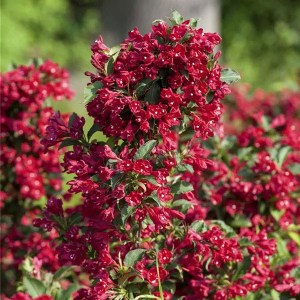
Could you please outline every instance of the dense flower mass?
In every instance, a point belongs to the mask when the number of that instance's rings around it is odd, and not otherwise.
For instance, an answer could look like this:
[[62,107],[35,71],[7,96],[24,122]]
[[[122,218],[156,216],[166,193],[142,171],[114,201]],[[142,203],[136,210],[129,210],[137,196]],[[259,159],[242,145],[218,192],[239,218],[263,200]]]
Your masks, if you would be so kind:
[[53,114],[53,109],[45,104],[48,99],[61,100],[66,98],[70,99],[72,95],[69,85],[69,77],[68,72],[49,60],[38,65],[32,64],[28,66],[21,66],[2,74],[0,78],[0,84],[1,112],[0,116],[1,132],[0,136],[1,144],[1,154],[0,158],[1,172],[1,263],[3,274],[2,279],[3,292],[10,294],[14,290],[15,281],[19,275],[19,266],[24,261],[24,257],[29,254],[34,255],[40,270],[42,266],[54,272],[58,267],[58,261],[51,242],[57,236],[54,232],[47,236],[39,232],[31,226],[32,220],[40,213],[40,209],[35,206],[35,202],[45,199],[45,197],[61,191],[62,183],[58,147],[54,147],[45,155],[43,147],[40,143],[40,138],[44,134],[49,117]]
[[[49,254],[49,242],[38,233],[33,233],[25,242],[36,250],[35,257],[24,261],[22,267],[26,275],[19,292],[13,296],[12,300],[63,300],[73,298],[77,300],[125,300],[154,299],[163,300],[296,299],[300,293],[299,257],[300,235],[300,159],[299,136],[300,92],[285,91],[279,95],[257,91],[247,100],[245,87],[235,88],[226,101],[220,102],[229,91],[228,84],[240,78],[234,70],[222,68],[218,63],[220,52],[214,52],[221,39],[217,34],[207,33],[197,27],[197,20],[184,20],[176,10],[169,23],[159,20],[154,23],[150,33],[142,36],[136,27],[118,47],[108,48],[99,37],[92,46],[92,64],[96,69],[96,73],[86,72],[91,81],[85,89],[85,100],[88,113],[94,124],[85,131],[85,119],[74,113],[68,118],[57,112],[50,116],[47,128],[42,127],[44,153],[40,147],[36,148],[40,157],[51,156],[60,148],[69,147],[64,153],[61,165],[64,172],[73,176],[69,183],[68,195],[54,192],[60,189],[51,184],[52,174],[40,185],[52,187],[38,190],[48,198],[42,217],[34,220],[34,225],[48,232],[52,247],[58,255],[58,260]],[[22,139],[9,161],[15,164],[14,178],[25,174],[14,157],[21,151],[20,163],[30,155],[32,169],[40,161],[31,148],[27,151]],[[73,269],[82,285],[57,284]],[[64,209],[64,201],[71,195],[78,195],[80,206]],[[22,195],[16,202],[25,198],[36,199],[33,195],[24,194],[23,186],[30,185],[23,179],[17,179]],[[28,246],[16,242],[18,231],[11,231],[11,249]],[[41,169],[40,174],[57,172],[53,169]],[[41,267],[42,263],[53,272],[45,274]],[[11,190],[4,190],[2,196],[12,197]],[[59,170],[58,159],[52,161]],[[103,133],[102,142],[96,137]],[[11,117],[19,115],[13,110]],[[67,89],[61,94],[70,95]],[[225,110],[224,122],[220,119]],[[1,204],[6,206],[9,201],[5,200]],[[58,265],[64,265],[54,273]],[[36,119],[31,124],[42,122]],[[52,69],[45,67],[39,71]]]

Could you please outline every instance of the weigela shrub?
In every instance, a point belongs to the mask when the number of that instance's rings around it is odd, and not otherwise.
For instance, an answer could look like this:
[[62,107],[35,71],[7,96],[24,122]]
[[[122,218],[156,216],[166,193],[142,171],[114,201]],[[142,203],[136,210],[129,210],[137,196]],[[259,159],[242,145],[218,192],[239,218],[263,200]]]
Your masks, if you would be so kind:
[[48,119],[53,113],[53,109],[45,103],[51,99],[58,101],[66,98],[70,99],[73,94],[69,88],[69,73],[49,60],[39,64],[31,64],[27,66],[20,66],[8,72],[1,74],[0,81],[1,109],[0,119],[1,129],[1,154],[0,158],[1,170],[1,238],[2,280],[3,292],[10,294],[15,288],[15,281],[20,274],[19,267],[26,255],[35,255],[35,262],[34,277],[37,277],[42,266],[51,271],[57,270],[59,266],[57,257],[50,242],[57,236],[54,232],[46,236],[31,226],[32,220],[40,214],[40,210],[36,204],[49,196],[61,191],[62,181],[58,147],[53,147],[46,155],[43,151],[43,147],[40,143],[40,138],[44,135]]
[[[202,172],[202,184],[198,186],[198,193],[203,205],[209,209],[208,218],[217,218],[223,220],[230,226],[234,228],[240,236],[239,244],[251,241],[261,248],[255,250],[256,254],[251,259],[251,264],[239,281],[247,288],[247,292],[253,292],[249,296],[258,298],[272,294],[273,299],[280,297],[293,300],[300,292],[299,270],[300,222],[300,208],[299,204],[300,188],[300,153],[298,140],[300,108],[300,91],[284,91],[278,95],[257,90],[250,98],[246,96],[247,88],[234,89],[225,109],[227,119],[232,121],[224,123],[225,131],[216,138],[206,142],[206,147],[211,150],[209,158],[214,161],[214,167],[208,171]],[[252,255],[254,250],[252,245],[248,250]],[[277,252],[273,251],[277,244]]]
[[[219,120],[222,112],[221,100],[229,91],[227,83],[238,77],[234,71],[223,69],[217,62],[218,55],[212,51],[220,41],[218,34],[208,34],[195,27],[195,20],[184,21],[176,11],[168,24],[161,20],[153,25],[151,33],[142,36],[135,28],[128,37],[119,47],[109,49],[99,38],[92,47],[92,62],[98,71],[94,74],[87,73],[92,79],[85,92],[88,113],[94,120],[94,125],[85,133],[83,129],[85,119],[74,114],[67,123],[58,113],[51,118],[42,142],[47,150],[58,143],[62,146],[72,146],[71,150],[65,153],[63,163],[64,171],[75,176],[69,183],[69,193],[81,194],[82,204],[81,210],[70,217],[65,217],[62,200],[53,197],[49,200],[42,219],[36,221],[36,225],[50,230],[55,227],[60,237],[57,247],[60,263],[67,265],[78,265],[90,278],[90,287],[78,291],[77,299],[227,299],[247,296],[250,292],[263,291],[277,275],[271,269],[271,262],[276,252],[276,238],[269,235],[268,229],[262,226],[245,229],[238,227],[236,233],[225,221],[221,216],[226,213],[221,206],[214,212],[215,201],[225,196],[221,194],[212,195],[213,187],[207,199],[198,192],[205,188],[205,174],[215,174],[215,164],[209,150],[202,146],[203,141],[213,134],[214,128],[220,130]],[[105,142],[99,142],[95,137],[97,132],[102,132],[109,139]],[[220,177],[210,183],[217,186]],[[291,271],[292,265],[286,264],[284,268]]]

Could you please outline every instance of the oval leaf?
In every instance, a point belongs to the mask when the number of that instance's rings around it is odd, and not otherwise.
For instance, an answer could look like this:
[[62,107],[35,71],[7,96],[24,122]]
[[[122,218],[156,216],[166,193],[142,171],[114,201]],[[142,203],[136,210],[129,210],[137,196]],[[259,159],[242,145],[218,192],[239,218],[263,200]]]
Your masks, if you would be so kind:
[[135,265],[137,261],[139,261],[141,258],[143,254],[146,250],[147,249],[134,249],[136,250],[132,250],[127,253],[124,260],[124,264],[129,267],[131,267]]
[[154,148],[156,144],[156,140],[151,140],[147,142],[138,149],[133,158],[134,160],[143,159],[147,158],[150,154],[153,148]]
[[238,72],[232,69],[226,68],[224,69],[222,69],[221,74],[221,78],[220,76],[221,81],[227,83],[227,84],[231,84],[231,83],[239,81],[241,78]]
[[42,295],[45,293],[46,289],[43,283],[40,281],[34,278],[26,276],[24,276],[23,279],[23,284],[28,294],[34,298]]
[[95,82],[90,84],[84,88],[84,103],[88,103],[89,102],[94,98],[95,98],[97,91],[103,87],[103,86],[102,82],[98,81]]

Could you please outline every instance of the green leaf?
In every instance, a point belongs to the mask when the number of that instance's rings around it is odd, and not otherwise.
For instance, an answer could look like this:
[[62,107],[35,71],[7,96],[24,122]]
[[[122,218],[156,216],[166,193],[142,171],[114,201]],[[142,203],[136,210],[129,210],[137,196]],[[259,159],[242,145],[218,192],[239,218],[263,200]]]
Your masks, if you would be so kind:
[[234,227],[242,228],[243,227],[251,227],[252,225],[251,221],[247,218],[245,216],[239,215],[235,215],[235,216],[232,222],[231,221],[231,226]]
[[159,85],[155,82],[151,85],[151,86],[149,90],[146,92],[145,97],[145,101],[151,104],[157,104],[159,100],[160,92],[161,89]]
[[184,181],[180,181],[178,182],[177,182],[171,186],[171,193],[178,194],[185,193],[191,191],[193,191],[193,186],[189,183]]
[[183,17],[178,11],[174,10],[172,13],[172,18],[177,25],[181,24],[182,23],[184,19]]
[[103,85],[101,81],[97,81],[95,82],[90,84],[84,88],[84,101],[83,101],[85,104],[89,102],[95,98],[96,94],[99,89],[102,89]]
[[283,163],[291,149],[291,147],[287,146],[285,146],[281,148],[278,152],[277,160],[277,164],[280,168],[281,167]]
[[78,115],[77,114],[73,112],[69,118],[68,125],[69,128],[71,128],[73,123],[75,119]]
[[66,138],[68,139],[64,139],[61,143],[60,142],[59,149],[61,149],[65,147],[77,145],[81,145],[81,143],[77,140],[72,139],[70,138]]
[[142,159],[146,159],[150,154],[152,150],[155,146],[157,142],[156,140],[150,140],[144,144],[138,149],[133,158],[135,160]]
[[294,231],[289,231],[288,234],[291,239],[300,247],[300,237],[299,233],[293,232]]
[[252,147],[246,147],[238,149],[237,154],[240,160],[248,159],[253,149]]
[[289,168],[291,172],[295,175],[299,175],[300,173],[300,164],[298,163],[296,163],[291,165],[290,164]]
[[58,271],[56,271],[53,276],[53,281],[58,281],[64,278],[69,275],[73,268],[72,266],[63,266],[65,267],[61,267]]
[[232,278],[232,281],[235,281],[245,274],[249,269],[251,265],[251,256],[245,256],[242,262],[238,264],[238,267]]
[[109,75],[113,73],[114,67],[114,63],[115,61],[113,57],[110,57],[106,64],[105,65],[105,69],[107,74]]
[[287,248],[287,242],[277,233],[273,233],[275,240],[276,238],[277,248],[277,253],[279,257],[288,259],[289,257],[290,259],[290,254]]
[[46,289],[43,283],[40,281],[34,278],[28,276],[24,276],[23,279],[23,284],[25,288],[27,293],[34,298],[43,295],[46,291]]
[[221,81],[227,83],[227,84],[231,84],[231,83],[239,81],[241,78],[238,72],[234,70],[229,68],[224,68],[226,69],[222,69],[221,74],[221,78],[220,76]]
[[280,293],[273,289],[272,289],[270,293],[272,297],[272,300],[280,300]]
[[138,83],[135,87],[135,91],[136,95],[138,98],[145,94],[149,88],[150,88],[153,83],[153,80],[152,80],[148,78],[144,78],[144,79],[139,82],[141,83]]
[[285,211],[283,210],[278,210],[272,207],[270,208],[270,212],[273,218],[278,222],[283,214],[284,214]]
[[239,238],[238,243],[239,243],[241,247],[246,247],[252,245],[252,243],[248,238],[244,237],[240,239]]
[[81,286],[76,283],[74,283],[70,285],[66,290],[62,291],[61,298],[60,296],[59,300],[70,300],[73,293],[79,289],[80,287]]
[[124,260],[124,264],[129,267],[131,267],[135,265],[137,261],[139,261],[141,258],[143,254],[146,250],[147,249],[134,249],[136,250],[132,250],[127,253]]
[[80,212],[76,212],[72,214],[68,219],[68,226],[70,227],[74,225],[78,225],[82,220],[82,214]]
[[182,165],[177,165],[175,169],[177,170],[175,171],[182,172],[187,172],[194,173],[194,170],[192,166],[188,164],[180,164]]
[[111,183],[113,191],[116,187],[118,185],[122,182],[125,175],[123,174],[125,173],[116,173],[111,179]]
[[157,192],[158,191],[153,191],[150,196],[147,197],[147,199],[152,199],[160,208],[161,206],[161,202],[158,197]]
[[127,205],[125,205],[121,211],[121,217],[123,225],[124,225],[130,215],[132,215],[135,209],[134,207]]
[[43,63],[44,62],[42,58],[40,58],[36,57],[32,59],[32,63],[34,64],[35,68],[36,68],[40,67]]
[[207,226],[203,220],[197,220],[199,221],[194,221],[191,225],[191,229],[192,229],[198,233],[201,233],[207,231],[208,227],[207,229]]
[[198,26],[199,19],[191,18],[190,21],[189,25],[193,28],[197,28]]
[[111,56],[113,56],[115,58],[117,57],[121,49],[121,46],[119,45],[115,45],[117,46],[113,46],[110,50],[108,54]]
[[157,19],[153,21],[152,24],[155,25],[159,23],[164,22],[164,20],[162,19]]
[[226,224],[224,221],[220,220],[211,220],[212,225],[213,224],[216,224],[220,226],[226,234],[235,235],[236,235],[236,233],[233,229],[233,228]]
[[88,141],[89,141],[95,132],[100,131],[100,128],[98,124],[96,123],[94,123],[89,130],[87,134]]
[[270,128],[271,123],[271,119],[267,116],[262,116],[262,126],[265,131],[269,131],[271,127]]
[[181,200],[177,200],[172,203],[172,207],[185,206],[187,206],[190,207],[194,205],[189,201],[184,199],[179,199]]
[[111,56],[105,65],[105,69],[107,74],[109,75],[113,73],[114,69],[114,64],[117,59],[118,56],[121,49],[122,48],[118,45],[111,48],[108,54]]
[[142,179],[147,181],[154,185],[159,186],[158,182],[156,181],[154,176],[140,176],[139,179]]

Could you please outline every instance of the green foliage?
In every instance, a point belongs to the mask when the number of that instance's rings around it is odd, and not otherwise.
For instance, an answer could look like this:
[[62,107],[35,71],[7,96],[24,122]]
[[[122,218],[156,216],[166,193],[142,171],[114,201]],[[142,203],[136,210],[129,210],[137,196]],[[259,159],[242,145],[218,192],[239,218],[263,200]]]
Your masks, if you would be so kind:
[[144,249],[136,249],[128,252],[125,257],[124,262],[125,266],[131,267],[135,265],[136,262],[140,260],[143,254],[146,250]]
[[12,62],[19,64],[21,63],[25,64],[31,57],[41,57],[45,59],[49,58],[73,70],[81,70],[89,65],[90,50],[89,46],[96,36],[96,34],[99,30],[99,21],[97,3],[91,0],[37,0],[17,1],[3,0],[1,4],[1,23],[3,29],[2,33],[1,50],[1,70],[5,71]]
[[222,38],[222,51],[225,58],[225,63],[238,69],[243,79],[243,82],[249,82],[255,87],[260,87],[278,90],[283,86],[292,85],[300,69],[300,62],[299,58],[300,48],[300,8],[298,0],[288,0],[284,1],[276,0],[269,1],[249,0],[242,0],[238,1],[230,0],[221,0],[222,10],[221,34]]

